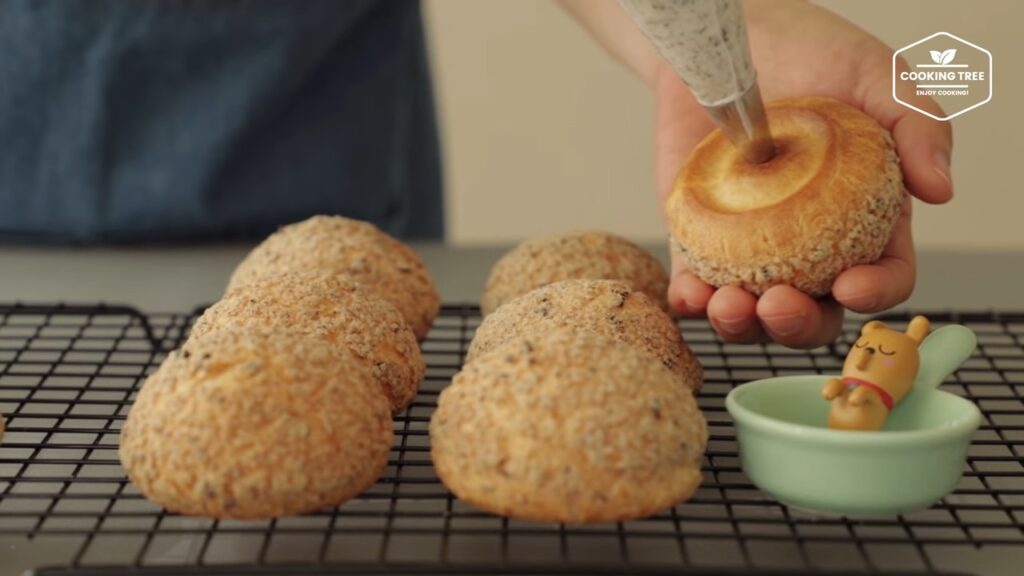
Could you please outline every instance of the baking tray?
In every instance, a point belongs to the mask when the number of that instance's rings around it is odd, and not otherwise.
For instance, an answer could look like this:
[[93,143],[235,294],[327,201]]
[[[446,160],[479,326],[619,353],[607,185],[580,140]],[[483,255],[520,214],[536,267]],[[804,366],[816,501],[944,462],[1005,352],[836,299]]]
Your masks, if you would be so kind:
[[[813,574],[858,574],[980,573],[971,568],[1024,557],[1024,313],[924,311],[936,326],[951,322],[967,324],[979,335],[978,352],[946,383],[946,389],[969,398],[981,406],[986,421],[975,437],[964,478],[956,492],[928,510],[901,516],[859,520],[816,518],[793,511],[755,489],[740,471],[733,428],[724,407],[724,397],[735,384],[774,375],[837,372],[862,321],[849,321],[838,344],[805,352],[774,345],[742,346],[723,344],[704,321],[682,321],[683,333],[705,367],[706,382],[698,400],[709,421],[711,436],[704,462],[705,482],[690,501],[644,520],[582,527],[523,522],[484,514],[452,497],[438,480],[430,462],[427,426],[439,392],[458,370],[481,315],[476,305],[446,305],[422,347],[429,367],[420,394],[408,411],[394,419],[396,437],[387,471],[373,488],[338,508],[304,516],[261,522],[220,521],[176,516],[146,501],[125,478],[117,459],[118,432],[141,383],[185,337],[197,312],[145,315],[127,306],[0,304],[0,411],[7,416],[8,433],[0,448],[0,576],[6,576],[4,555],[32,550],[45,559],[32,566],[38,574],[538,574]],[[900,324],[911,315],[901,313],[882,318]]]

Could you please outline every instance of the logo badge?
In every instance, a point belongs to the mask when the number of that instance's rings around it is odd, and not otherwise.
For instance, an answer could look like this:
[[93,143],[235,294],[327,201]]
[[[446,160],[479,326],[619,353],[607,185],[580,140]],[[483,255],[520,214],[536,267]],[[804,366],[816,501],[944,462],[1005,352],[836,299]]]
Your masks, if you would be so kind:
[[[893,98],[902,105],[940,121],[946,121],[987,103],[992,97],[992,55],[988,50],[954,35],[944,32],[939,32],[897,50],[893,56]],[[937,101],[945,111],[945,117],[921,109],[908,102],[907,98],[914,96],[928,96]],[[901,57],[906,63],[906,68],[900,65]]]

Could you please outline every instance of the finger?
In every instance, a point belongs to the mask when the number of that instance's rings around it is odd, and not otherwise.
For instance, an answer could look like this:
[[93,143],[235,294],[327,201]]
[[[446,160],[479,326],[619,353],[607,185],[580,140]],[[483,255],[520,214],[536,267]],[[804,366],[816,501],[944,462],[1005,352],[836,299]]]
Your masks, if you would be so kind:
[[[953,186],[951,173],[952,137],[952,125],[947,121],[940,121],[900,104],[893,99],[890,89],[892,80],[891,69],[875,67],[869,83],[871,96],[865,103],[865,110],[892,132],[906,185],[911,194],[927,203],[938,204],[947,202],[953,197]],[[945,115],[941,107],[931,98],[917,95],[911,85],[902,85],[897,87],[900,100],[940,117]],[[897,72],[908,68],[904,60],[897,58]]]
[[715,329],[727,343],[753,343],[765,341],[765,335],[757,319],[756,311],[757,300],[752,294],[736,286],[726,286],[715,291],[708,304],[707,311],[709,320]]
[[704,317],[707,311],[708,303],[715,291],[713,287],[705,283],[689,272],[675,242],[670,241],[671,272],[668,293],[668,301],[670,309],[683,316],[690,317]]
[[832,293],[834,298],[847,309],[862,313],[873,313],[888,309],[907,300],[913,292],[916,278],[916,260],[911,225],[911,201],[907,199],[890,241],[879,260],[871,264],[855,266],[841,273],[833,284]]
[[830,299],[815,300],[806,294],[791,286],[779,285],[771,288],[763,294],[757,302],[756,314],[765,331],[775,341],[790,347],[803,349],[817,347],[835,341],[842,329],[843,308],[836,302]]
[[685,317],[704,317],[707,313],[708,305],[715,291],[713,287],[705,283],[689,272],[683,271],[678,274],[673,275],[669,290],[669,300],[670,308]]

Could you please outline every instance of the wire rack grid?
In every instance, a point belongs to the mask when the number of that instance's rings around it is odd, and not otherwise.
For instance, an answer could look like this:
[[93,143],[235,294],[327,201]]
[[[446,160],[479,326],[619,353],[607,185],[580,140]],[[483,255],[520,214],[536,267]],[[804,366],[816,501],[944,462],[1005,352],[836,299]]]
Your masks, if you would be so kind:
[[[680,573],[887,573],[969,573],[994,552],[1024,558],[1024,352],[1024,314],[927,313],[935,325],[963,322],[979,335],[978,351],[945,386],[981,406],[985,422],[974,439],[965,475],[956,492],[928,510],[901,516],[869,519],[821,518],[799,513],[758,492],[741,472],[733,428],[723,405],[731,387],[756,378],[787,374],[837,372],[860,324],[850,320],[836,346],[799,352],[776,345],[738,346],[722,343],[704,321],[683,321],[680,327],[705,368],[706,383],[698,398],[712,432],[704,461],[705,482],[691,500],[644,520],[596,526],[547,525],[491,516],[458,501],[440,484],[430,462],[427,426],[438,395],[458,369],[480,318],[477,306],[445,306],[422,348],[429,367],[419,396],[407,412],[394,418],[396,436],[387,471],[373,488],[337,508],[304,516],[260,522],[221,521],[172,515],[144,499],[125,477],[117,458],[118,431],[142,382],[186,336],[196,313],[145,315],[127,307],[0,305],[0,412],[6,416],[7,433],[0,446],[0,571],[36,568],[40,574],[211,573],[383,573]],[[910,317],[901,313],[888,319],[898,323]]]

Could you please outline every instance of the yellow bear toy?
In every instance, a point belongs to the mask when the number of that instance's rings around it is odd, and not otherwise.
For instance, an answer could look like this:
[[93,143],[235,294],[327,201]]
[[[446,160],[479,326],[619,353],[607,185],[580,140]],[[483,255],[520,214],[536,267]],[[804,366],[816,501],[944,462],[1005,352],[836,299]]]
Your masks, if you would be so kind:
[[929,322],[924,316],[917,316],[911,320],[905,333],[890,329],[881,321],[871,321],[864,325],[859,338],[845,360],[841,378],[829,379],[822,391],[822,396],[831,403],[828,421],[830,428],[850,430],[881,430],[890,411],[911,389],[919,367],[918,347],[931,328]]

